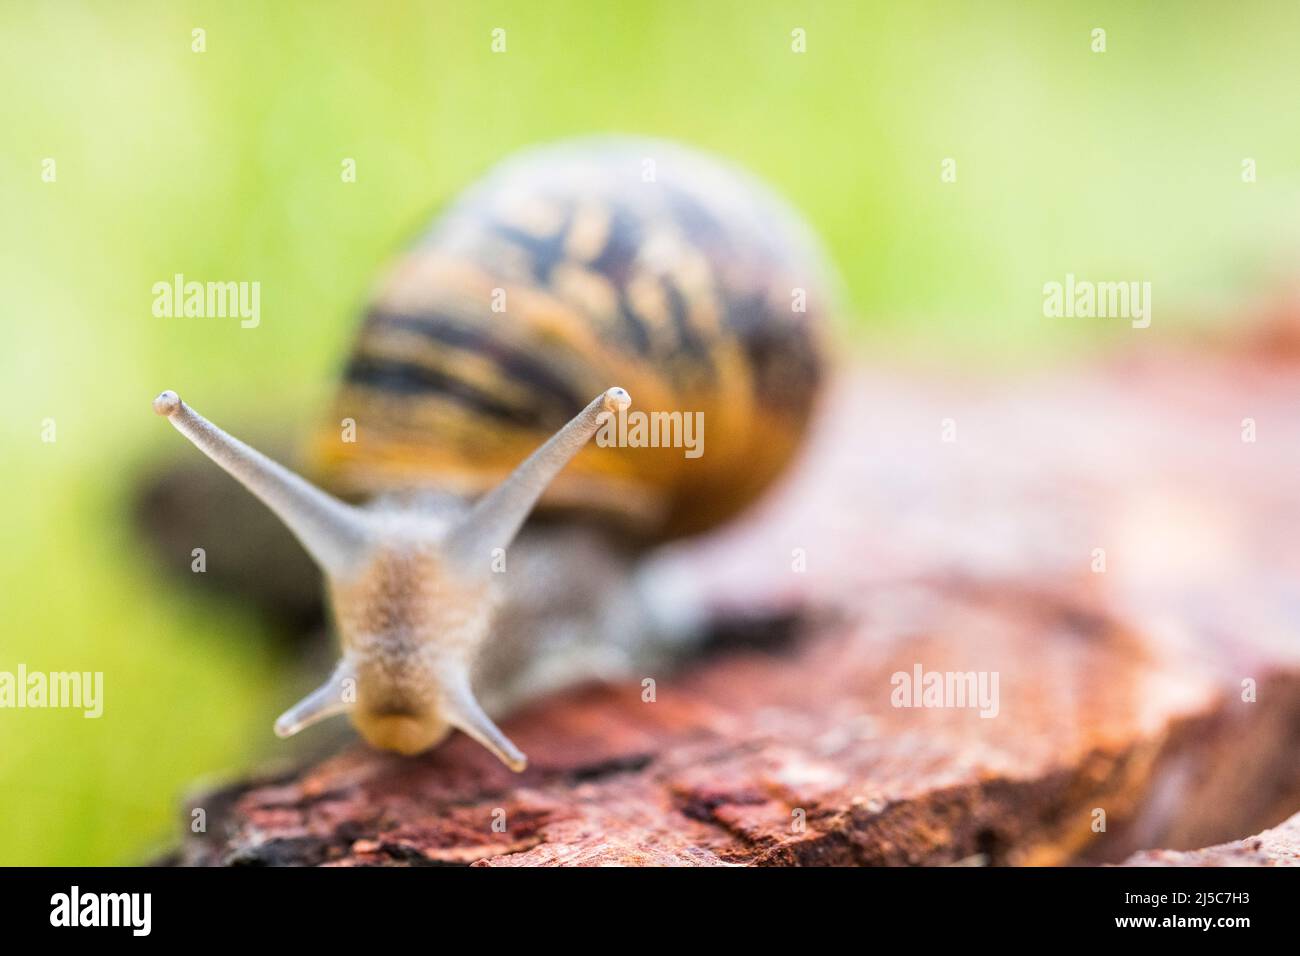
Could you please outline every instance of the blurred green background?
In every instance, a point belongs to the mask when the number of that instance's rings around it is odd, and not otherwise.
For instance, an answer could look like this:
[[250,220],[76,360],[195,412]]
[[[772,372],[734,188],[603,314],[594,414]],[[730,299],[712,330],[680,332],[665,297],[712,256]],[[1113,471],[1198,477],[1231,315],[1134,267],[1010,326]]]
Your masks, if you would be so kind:
[[[180,794],[198,778],[240,769],[279,750],[269,725],[305,680],[270,650],[263,624],[248,611],[162,578],[128,518],[132,488],[148,464],[193,454],[147,407],[160,388],[175,387],[237,433],[269,417],[289,434],[321,408],[375,272],[438,203],[521,145],[601,130],[671,136],[734,158],[774,182],[822,233],[846,279],[852,312],[842,333],[864,351],[1008,368],[1043,363],[1139,334],[1154,340],[1194,323],[1218,321],[1293,276],[1300,239],[1300,7],[1293,3],[1117,4],[759,2],[494,3],[6,3],[0,11],[0,388],[5,488],[0,555],[0,670],[103,670],[106,704],[98,722],[69,711],[0,711],[0,864],[139,862],[176,832]],[[1043,319],[1041,287],[1065,276],[1152,281],[1154,324],[1141,334],[1116,321]],[[179,272],[190,278],[260,281],[262,322],[254,331],[227,320],[153,318],[151,286]],[[939,181],[943,158],[957,159],[957,183]],[[494,27],[507,29],[507,53],[489,51]],[[1259,182],[1242,183],[1242,159],[1256,159]],[[1105,54],[1090,51],[1092,28],[1107,30]],[[792,29],[806,30],[807,53],[791,52]],[[357,182],[341,182],[342,159],[356,159]],[[206,29],[206,53],[191,52],[193,28]],[[41,181],[43,159],[56,160],[57,181]],[[56,421],[57,442],[41,442],[43,420]]]

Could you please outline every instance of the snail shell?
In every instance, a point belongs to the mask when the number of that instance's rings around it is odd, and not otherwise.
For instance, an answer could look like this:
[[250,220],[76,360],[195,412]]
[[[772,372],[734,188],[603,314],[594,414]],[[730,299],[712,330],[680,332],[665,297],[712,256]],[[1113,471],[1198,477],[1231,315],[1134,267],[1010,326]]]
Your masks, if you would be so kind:
[[[687,457],[681,448],[591,447],[582,452],[545,495],[543,509],[595,512],[651,539],[695,532],[724,521],[751,501],[781,471],[802,438],[823,374],[822,333],[829,304],[829,272],[811,234],[788,207],[741,170],[670,143],[610,137],[529,150],[503,163],[461,196],[399,260],[373,297],[351,353],[334,406],[313,447],[318,472],[326,486],[352,497],[431,486],[470,497],[496,485],[521,459],[613,381],[627,387],[642,413],[701,413],[707,432],[699,457]],[[354,419],[359,440],[340,443],[338,421]]]

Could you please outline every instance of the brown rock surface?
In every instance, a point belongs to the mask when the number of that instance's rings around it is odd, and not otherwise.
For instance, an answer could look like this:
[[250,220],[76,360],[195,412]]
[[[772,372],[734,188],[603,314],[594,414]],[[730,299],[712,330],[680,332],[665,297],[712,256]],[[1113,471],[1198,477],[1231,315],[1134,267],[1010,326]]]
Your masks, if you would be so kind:
[[1300,813],[1277,827],[1245,839],[1191,851],[1153,850],[1136,853],[1121,865],[1127,866],[1183,866],[1206,867],[1235,866],[1300,866]]
[[[209,833],[190,837],[178,856],[185,863],[489,864],[1032,864],[1120,860],[1145,846],[1196,847],[1260,831],[1300,808],[1300,481],[1300,373],[1253,359],[1170,355],[1127,360],[999,386],[858,373],[836,389],[806,460],[759,512],[715,538],[665,555],[661,571],[725,617],[802,616],[796,639],[713,653],[657,680],[657,701],[642,703],[640,682],[582,688],[540,702],[502,725],[532,761],[518,777],[460,736],[421,758],[406,759],[353,747],[270,781],[247,781],[195,800],[209,811]],[[998,713],[891,706],[892,676],[927,671],[998,674]],[[1245,418],[1255,421],[1255,442],[1242,441]]]

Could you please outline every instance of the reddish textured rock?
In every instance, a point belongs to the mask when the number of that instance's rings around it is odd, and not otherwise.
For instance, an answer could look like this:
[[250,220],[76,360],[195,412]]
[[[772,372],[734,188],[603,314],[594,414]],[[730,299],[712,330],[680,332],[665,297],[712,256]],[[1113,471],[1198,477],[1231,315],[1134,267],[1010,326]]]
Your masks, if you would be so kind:
[[1300,866],[1300,813],[1280,825],[1250,838],[1191,851],[1154,850],[1137,853],[1124,862],[1123,866],[1173,866],[1210,867],[1233,866]]
[[[662,574],[727,616],[803,615],[796,639],[711,654],[657,680],[657,701],[643,703],[640,683],[578,688],[513,715],[502,727],[531,758],[528,772],[514,776],[460,736],[421,758],[407,759],[353,747],[273,782],[248,782],[194,801],[209,810],[209,833],[190,837],[179,853],[185,863],[485,864],[1032,864],[1120,860],[1146,846],[1197,847],[1259,831],[1300,808],[1300,645],[1296,633],[1300,610],[1300,375],[1282,365],[1181,355],[1140,359],[1003,386],[927,382],[861,374],[836,391],[806,461],[756,515],[717,537],[664,556]],[[893,677],[923,670],[998,675],[997,713],[893,706]]]

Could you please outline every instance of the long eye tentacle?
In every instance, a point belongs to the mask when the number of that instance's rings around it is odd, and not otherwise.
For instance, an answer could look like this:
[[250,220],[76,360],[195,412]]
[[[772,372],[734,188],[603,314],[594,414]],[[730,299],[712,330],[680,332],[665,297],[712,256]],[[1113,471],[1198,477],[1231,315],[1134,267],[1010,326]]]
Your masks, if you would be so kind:
[[363,512],[319,489],[306,480],[215,426],[182,401],[174,391],[163,391],[153,402],[154,412],[166,417],[179,432],[271,509],[298,539],[310,555],[326,573],[335,576],[346,575],[366,553],[370,543],[368,524]]
[[590,440],[608,415],[614,414],[630,406],[630,397],[624,389],[614,386],[598,396],[523,462],[499,485],[480,499],[448,539],[448,553],[469,566],[488,566],[486,558],[494,548],[506,548],[513,540],[542,494],[556,476]]

